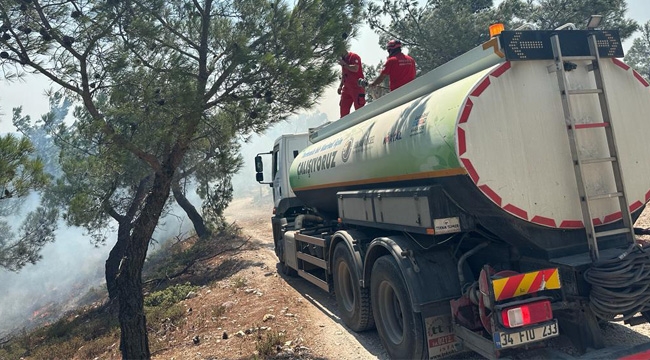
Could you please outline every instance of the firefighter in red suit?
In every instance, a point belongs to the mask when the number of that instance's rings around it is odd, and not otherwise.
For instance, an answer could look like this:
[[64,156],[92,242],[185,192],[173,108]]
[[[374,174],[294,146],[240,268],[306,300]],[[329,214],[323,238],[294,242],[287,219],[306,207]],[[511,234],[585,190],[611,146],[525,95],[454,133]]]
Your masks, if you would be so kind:
[[354,104],[355,110],[364,106],[366,102],[365,97],[365,89],[358,84],[358,80],[364,78],[360,56],[355,53],[346,51],[338,62],[342,69],[342,75],[340,84],[337,92],[341,95],[340,102],[340,116],[343,117],[349,114],[352,105]]
[[387,76],[389,77],[389,86],[391,91],[396,89],[413,80],[416,75],[416,71],[415,60],[411,57],[402,53],[401,50],[402,42],[395,40],[390,40],[387,45],[387,49],[389,56],[379,77],[369,85],[374,86],[380,85]]

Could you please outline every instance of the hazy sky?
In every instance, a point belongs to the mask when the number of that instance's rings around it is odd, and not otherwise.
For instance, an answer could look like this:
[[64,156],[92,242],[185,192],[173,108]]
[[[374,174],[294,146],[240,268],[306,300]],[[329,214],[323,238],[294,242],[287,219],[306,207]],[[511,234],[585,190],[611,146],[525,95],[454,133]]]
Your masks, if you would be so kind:
[[[43,92],[52,85],[41,76],[28,76],[25,82],[18,82],[9,84],[0,81],[0,133],[14,130],[11,124],[11,108],[22,105],[25,113],[35,118],[48,111],[47,99]],[[387,55],[378,43],[378,36],[366,27],[362,27],[358,38],[351,42],[351,49],[360,55],[364,63],[371,64],[376,64]],[[313,110],[325,113],[330,121],[338,118],[338,97],[335,84],[326,90],[325,94],[319,105]],[[628,15],[642,24],[650,20],[650,0],[627,0],[628,8]],[[626,50],[630,47],[632,41],[628,40],[623,44]],[[501,2],[497,0],[495,4]]]

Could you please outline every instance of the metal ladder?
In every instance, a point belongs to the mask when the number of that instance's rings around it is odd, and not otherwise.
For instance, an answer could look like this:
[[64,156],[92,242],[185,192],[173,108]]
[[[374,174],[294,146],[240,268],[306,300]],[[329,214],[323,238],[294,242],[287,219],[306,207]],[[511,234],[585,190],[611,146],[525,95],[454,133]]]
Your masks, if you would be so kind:
[[[598,238],[624,234],[630,243],[635,243],[633,224],[626,195],[614,132],[611,123],[610,108],[608,103],[604,81],[599,65],[600,59],[597,44],[596,36],[592,34],[587,37],[590,51],[590,56],[562,56],[560,40],[557,34],[550,37],[555,61],[555,71],[557,76],[567,128],[576,181],[578,189],[584,224],[589,245],[591,259],[595,262],[599,259]],[[611,163],[616,188],[615,192],[595,195],[587,193],[584,181],[583,166],[604,162]],[[602,158],[580,158],[578,151],[578,131],[601,126],[605,132],[610,156]],[[596,231],[593,221],[590,204],[595,201],[617,198],[622,218],[622,226],[606,231]],[[576,120],[572,113],[571,96],[581,96],[598,94],[603,123],[576,124]],[[590,89],[572,90],[568,88],[568,82],[566,72],[572,70],[570,61],[591,61],[591,65],[587,68],[594,73],[596,88]]]

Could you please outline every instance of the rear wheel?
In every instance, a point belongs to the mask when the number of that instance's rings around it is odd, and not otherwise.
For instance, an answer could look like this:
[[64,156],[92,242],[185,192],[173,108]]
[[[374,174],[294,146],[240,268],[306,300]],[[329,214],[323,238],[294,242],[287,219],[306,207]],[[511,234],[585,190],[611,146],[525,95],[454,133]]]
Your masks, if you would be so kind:
[[345,324],[353,330],[359,332],[373,328],[374,324],[370,302],[370,297],[368,288],[361,288],[357,271],[355,271],[355,264],[347,247],[344,243],[339,243],[335,248],[333,257],[334,287],[335,294],[340,315]]
[[390,256],[383,256],[376,261],[372,270],[371,284],[372,306],[376,326],[382,342],[391,359],[423,359],[425,342],[421,318],[421,314],[413,312],[410,298],[401,273],[394,259]]

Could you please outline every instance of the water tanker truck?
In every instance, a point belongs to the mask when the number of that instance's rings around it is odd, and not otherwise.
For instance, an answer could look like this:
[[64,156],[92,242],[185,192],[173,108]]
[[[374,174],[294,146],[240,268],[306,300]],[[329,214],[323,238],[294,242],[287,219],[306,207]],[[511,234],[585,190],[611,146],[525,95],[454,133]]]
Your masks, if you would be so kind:
[[[299,276],[336,295],[340,318],[354,332],[375,328],[387,352],[394,359],[435,359],[470,350],[490,359],[529,349],[545,347],[556,336],[566,335],[580,352],[597,349],[590,358],[620,358],[639,351],[649,358],[648,344],[625,348],[606,346],[599,324],[613,320],[635,325],[650,321],[650,258],[634,234],[646,231],[633,226],[650,198],[650,120],[650,90],[648,81],[622,61],[622,46],[617,30],[510,30],[343,118],[305,134],[289,134],[279,137],[272,151],[256,156],[257,181],[272,185],[274,198],[273,235],[280,268],[284,274]],[[263,155],[272,157],[272,181],[264,182]]]

